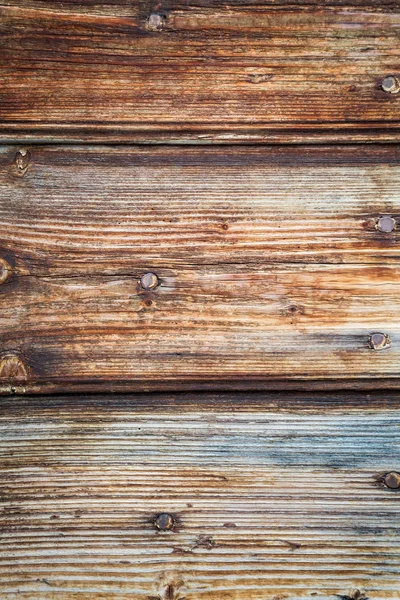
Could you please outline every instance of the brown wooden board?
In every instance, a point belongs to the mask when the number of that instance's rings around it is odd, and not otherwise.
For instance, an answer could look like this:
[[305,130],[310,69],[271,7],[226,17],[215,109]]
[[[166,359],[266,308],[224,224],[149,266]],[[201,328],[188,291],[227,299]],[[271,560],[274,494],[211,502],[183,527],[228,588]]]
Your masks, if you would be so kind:
[[[398,145],[374,146],[261,148],[227,147],[86,147],[3,147],[0,153],[1,282],[0,289],[0,376],[2,392],[100,391],[250,387],[263,388],[399,387],[400,356],[400,304],[399,229],[382,233],[376,224],[385,214],[400,224],[400,154]],[[144,290],[138,281],[145,273],[155,273],[160,280],[157,289]],[[385,334],[383,349],[370,348],[373,333]]]
[[[0,595],[7,600],[93,599],[152,600],[259,600],[284,599],[349,600],[400,599],[400,521],[398,508],[400,489],[388,489],[382,481],[388,472],[399,471],[399,397],[395,395],[267,395],[246,393],[233,396],[172,395],[148,396],[3,398],[0,411],[1,501]],[[158,531],[153,522],[160,513],[169,513],[175,524],[173,530]]]
[[399,94],[382,91],[381,83],[388,76],[400,76],[400,5],[390,0],[377,3],[370,0],[307,2],[292,1],[250,2],[236,1],[225,4],[207,0],[196,2],[167,1],[156,4],[144,1],[80,2],[3,0],[0,4],[0,77],[0,140],[139,140],[252,141],[385,140],[398,141],[400,131]]

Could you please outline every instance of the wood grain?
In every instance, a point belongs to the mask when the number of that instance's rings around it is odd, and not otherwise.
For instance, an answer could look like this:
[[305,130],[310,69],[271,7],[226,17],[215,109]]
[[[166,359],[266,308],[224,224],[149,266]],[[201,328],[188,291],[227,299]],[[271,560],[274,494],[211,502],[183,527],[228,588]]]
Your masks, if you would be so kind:
[[396,145],[369,146],[267,147],[136,147],[76,146],[0,147],[0,203],[1,247],[19,273],[35,275],[74,274],[78,275],[115,274],[132,275],[132,271],[158,267],[175,268],[191,265],[250,264],[262,267],[270,263],[396,264],[400,254],[398,248],[399,233],[384,234],[376,230],[376,220],[385,213],[400,220],[400,147]]
[[[398,230],[386,234],[376,229],[376,219],[384,213],[400,219],[399,189],[400,177],[398,145],[369,147],[267,148],[183,148],[33,147],[29,149],[4,147],[0,153],[0,221],[2,228],[2,267],[0,339],[0,392],[110,391],[248,387],[397,387],[400,356]],[[370,335],[379,331],[390,337],[391,345],[380,352],[370,348]],[[159,288],[145,292],[138,282],[145,272],[157,273]]]
[[[155,600],[268,600],[275,598],[334,600],[340,598],[399,599],[399,491],[387,489],[381,482],[386,471],[399,470],[399,396],[392,394],[349,397],[343,394],[313,396],[252,394],[214,396],[167,394],[156,396],[3,398],[0,417],[2,536],[0,560],[0,593],[6,600],[113,598]],[[154,528],[154,517],[161,512],[172,513],[177,526],[171,532],[159,532]]]
[[[101,140],[116,141],[182,140],[230,142],[348,140],[399,141],[399,94],[384,93],[380,84],[386,75],[399,75],[399,40],[400,16],[397,2],[351,1],[315,2],[233,2],[225,6],[208,0],[194,3],[168,1],[154,5],[145,1],[81,2],[3,0],[0,4],[1,40],[0,137],[7,141]],[[154,26],[149,19],[153,13],[160,22]]]

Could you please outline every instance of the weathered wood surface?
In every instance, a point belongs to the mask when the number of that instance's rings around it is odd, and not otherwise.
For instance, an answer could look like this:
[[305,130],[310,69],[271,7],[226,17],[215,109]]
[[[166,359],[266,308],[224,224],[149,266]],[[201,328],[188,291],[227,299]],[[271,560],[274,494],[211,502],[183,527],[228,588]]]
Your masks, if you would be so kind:
[[[399,470],[399,397],[388,393],[383,396],[286,396],[249,394],[232,396],[170,395],[139,397],[3,398],[0,417],[1,479],[1,501],[0,595],[7,600],[108,598],[155,600],[269,600],[273,598],[330,600],[367,598],[379,600],[400,598],[399,490],[388,489],[381,481],[386,472]],[[176,529],[164,533],[154,528],[154,518],[163,511],[173,515]]]
[[132,269],[237,263],[264,266],[271,263],[397,263],[400,254],[397,244],[399,233],[384,234],[376,229],[376,219],[387,213],[400,221],[400,145],[374,146],[263,147],[134,147],[118,146],[32,147],[0,146],[0,189],[1,245],[12,253],[19,269],[35,275],[52,274],[132,274]]
[[[323,388],[335,386],[393,387],[399,385],[400,343],[400,281],[398,229],[386,234],[375,228],[378,217],[388,214],[400,220],[400,151],[398,145],[362,147],[268,148],[180,148],[34,147],[27,149],[4,147],[0,153],[0,207],[2,271],[0,337],[0,391],[127,390],[190,388],[309,386]],[[389,335],[391,346],[377,352],[370,348],[370,335],[377,331]],[[152,291],[143,290],[138,281],[146,271],[158,274],[160,285]]]
[[400,127],[399,110],[400,95],[381,90],[381,81],[388,75],[400,76],[400,13],[398,3],[391,0],[377,3],[372,1],[296,2],[231,2],[227,5],[209,0],[198,2],[169,1],[156,4],[144,1],[80,2],[2,0],[0,5],[1,37],[0,137],[4,140],[137,140],[190,139],[200,141],[241,141],[358,140],[399,140]]

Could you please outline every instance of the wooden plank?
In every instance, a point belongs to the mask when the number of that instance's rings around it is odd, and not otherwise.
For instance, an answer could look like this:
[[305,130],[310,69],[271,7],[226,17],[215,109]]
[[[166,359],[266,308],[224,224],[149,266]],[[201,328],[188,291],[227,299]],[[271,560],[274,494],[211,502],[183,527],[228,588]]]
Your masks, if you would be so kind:
[[[381,480],[387,472],[399,471],[399,397],[395,395],[273,395],[247,394],[215,396],[165,394],[160,396],[10,398],[2,400],[0,419],[2,534],[0,557],[0,594],[9,600],[122,598],[128,600],[268,600],[278,598],[330,600],[367,598],[400,599],[398,490],[386,488]],[[171,531],[157,531],[153,521],[159,513],[170,513],[176,524]]]
[[[1,150],[0,207],[3,272],[1,289],[0,392],[110,391],[248,387],[262,388],[399,387],[398,368],[400,357],[398,229],[385,234],[375,226],[382,214],[400,219],[399,189],[400,175],[398,146],[305,148],[214,148],[37,147],[27,151],[6,147]],[[138,283],[145,272],[157,274],[159,286],[147,291]],[[390,343],[381,351],[370,347],[373,333],[384,333]]]
[[[1,340],[2,355],[6,365],[10,354],[20,356],[28,372],[18,380],[28,391],[52,384],[57,389],[66,389],[73,384],[89,385],[95,389],[124,384],[133,389],[196,386],[200,380],[221,388],[229,381],[255,381],[260,387],[284,380],[305,381],[318,380],[323,387],[326,379],[334,380],[339,388],[342,380],[359,379],[374,387],[377,383],[369,380],[382,379],[378,385],[387,386],[386,379],[398,379],[400,359],[400,268],[366,268],[357,266],[329,267],[299,266],[271,269],[199,269],[195,271],[182,270],[174,275],[162,276],[162,286],[154,292],[138,291],[137,278],[92,277],[88,278],[48,278],[22,277],[1,296],[2,323]],[[373,332],[382,332],[390,337],[391,346],[381,351],[373,351],[368,343]],[[1,370],[3,391],[9,392],[14,385],[7,366]]]
[[399,140],[399,94],[382,91],[381,83],[388,76],[399,76],[399,46],[400,17],[397,4],[388,0],[376,6],[373,0],[345,2],[339,0],[323,4],[310,0],[307,4],[283,0],[265,3],[236,1],[223,6],[209,0],[193,3],[169,1],[155,5],[144,1],[80,2],[2,0],[0,5],[1,23],[1,42],[0,135],[2,140],[88,140],[133,141],[179,139],[203,141],[278,141],[359,140]]
[[273,263],[297,263],[370,264],[397,263],[399,231],[384,234],[375,227],[378,217],[388,214],[400,221],[400,145],[376,146],[264,147],[118,147],[0,147],[0,212],[2,232],[1,245],[20,273],[33,275],[76,274],[84,275],[107,274],[130,275],[136,270],[201,265],[252,264],[261,267]]

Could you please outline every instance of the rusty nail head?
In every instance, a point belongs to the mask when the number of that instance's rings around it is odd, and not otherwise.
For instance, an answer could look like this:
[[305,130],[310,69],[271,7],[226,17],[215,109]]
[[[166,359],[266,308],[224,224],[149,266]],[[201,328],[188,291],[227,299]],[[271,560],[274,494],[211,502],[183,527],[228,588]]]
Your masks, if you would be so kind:
[[0,258],[0,285],[6,282],[10,276],[12,271],[11,267],[10,266],[6,260],[2,258]]
[[392,232],[396,227],[396,220],[393,218],[389,216],[382,216],[378,219],[377,226],[377,227],[381,232],[388,233]]
[[161,531],[169,531],[173,529],[175,525],[175,521],[172,515],[168,513],[160,513],[156,518],[154,523],[157,529]]
[[143,275],[142,276],[140,280],[141,287],[145,290],[154,290],[159,284],[159,280],[156,274],[150,272]]
[[391,94],[398,93],[400,90],[400,83],[398,78],[394,76],[388,76],[383,79],[383,80],[381,84],[382,90],[388,93],[393,93]]
[[386,474],[384,478],[384,483],[387,487],[392,489],[396,489],[400,488],[400,474],[396,472],[391,472],[387,474]]
[[13,352],[9,352],[0,356],[0,380],[8,380],[12,382],[26,382],[28,378],[29,374],[29,368],[24,363],[22,358],[17,354]]
[[376,350],[380,350],[390,346],[390,341],[389,337],[385,334],[381,333],[374,333],[370,336],[369,340],[369,344],[371,349]]
[[163,17],[160,15],[156,13],[152,13],[149,17],[147,23],[147,28],[151,30],[157,30],[162,28],[163,24]]
[[22,148],[21,149],[17,151],[15,158],[15,163],[19,172],[23,175],[26,171],[29,165],[31,157],[29,150]]

